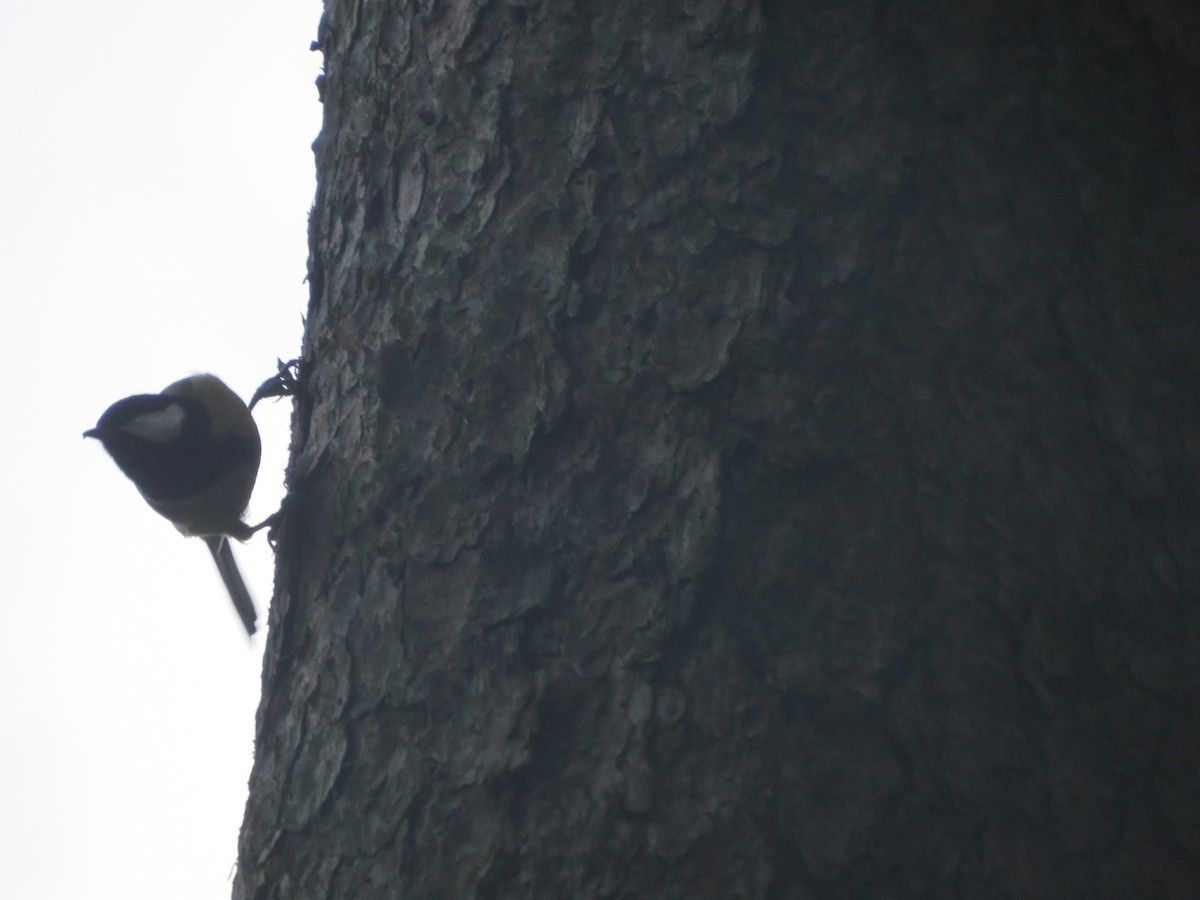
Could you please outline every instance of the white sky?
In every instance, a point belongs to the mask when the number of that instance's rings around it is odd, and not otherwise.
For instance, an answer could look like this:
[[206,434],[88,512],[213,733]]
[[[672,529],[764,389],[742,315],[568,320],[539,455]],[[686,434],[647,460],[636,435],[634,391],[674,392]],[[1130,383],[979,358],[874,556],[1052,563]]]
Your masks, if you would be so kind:
[[[212,370],[245,398],[274,370],[275,358],[297,356],[305,307],[306,220],[313,193],[312,143],[321,121],[314,85],[322,57],[308,50],[321,14],[319,0],[141,0],[12,2],[4,3],[5,48],[0,57],[0,354],[3,499],[0,605],[0,897],[10,900],[227,898],[248,780],[273,563],[262,536],[236,550],[260,612],[260,635],[248,642],[202,543],[184,539],[148,508],[97,443],[80,438],[112,401],[133,393],[154,392],[186,374]],[[263,462],[249,518],[256,522],[279,505],[291,406],[267,401],[255,411],[265,440]]]

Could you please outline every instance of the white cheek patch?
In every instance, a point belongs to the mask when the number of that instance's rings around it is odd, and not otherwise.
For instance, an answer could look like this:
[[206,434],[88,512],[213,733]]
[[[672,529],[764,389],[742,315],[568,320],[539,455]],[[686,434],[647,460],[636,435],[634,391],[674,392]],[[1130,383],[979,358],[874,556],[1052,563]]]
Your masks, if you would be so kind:
[[166,443],[177,439],[182,433],[185,415],[183,407],[177,403],[173,403],[164,409],[139,415],[129,420],[121,426],[122,430],[142,438],[161,443]]

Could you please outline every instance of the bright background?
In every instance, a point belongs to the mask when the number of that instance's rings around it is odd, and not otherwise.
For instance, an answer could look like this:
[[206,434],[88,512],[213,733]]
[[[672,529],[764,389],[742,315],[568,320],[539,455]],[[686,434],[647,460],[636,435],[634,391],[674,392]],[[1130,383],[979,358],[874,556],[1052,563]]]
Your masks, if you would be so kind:
[[[248,642],[202,542],[184,540],[146,505],[98,444],[80,437],[112,401],[133,393],[155,392],[182,376],[211,370],[246,399],[282,358],[298,356],[305,305],[306,221],[314,190],[311,144],[321,126],[315,81],[322,56],[309,50],[320,18],[319,0],[109,0],[45,0],[4,6],[5,50],[0,56],[0,353],[3,498],[0,551],[5,573],[0,592],[0,897],[11,900],[228,898],[250,767],[273,561],[263,536],[235,549],[259,609],[260,633]],[[255,410],[265,442],[262,469],[248,518],[256,522],[278,508],[292,412],[288,401],[266,401]]]

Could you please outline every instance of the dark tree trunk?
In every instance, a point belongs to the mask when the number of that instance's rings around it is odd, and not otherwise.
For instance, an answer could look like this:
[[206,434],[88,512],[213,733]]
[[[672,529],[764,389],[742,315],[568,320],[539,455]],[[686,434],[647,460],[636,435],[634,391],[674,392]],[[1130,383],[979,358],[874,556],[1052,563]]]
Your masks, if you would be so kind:
[[312,235],[312,306],[258,740],[235,893],[240,898],[1194,897],[1200,880],[1200,666],[1197,349],[1200,332],[1200,5],[1178,2],[795,2],[329,2],[320,37],[328,66]]

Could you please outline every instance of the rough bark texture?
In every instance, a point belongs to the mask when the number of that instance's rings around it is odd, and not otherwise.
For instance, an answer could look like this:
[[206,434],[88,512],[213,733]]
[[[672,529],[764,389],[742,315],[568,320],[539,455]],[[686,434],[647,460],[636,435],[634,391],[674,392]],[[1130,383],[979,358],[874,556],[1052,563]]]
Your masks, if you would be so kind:
[[312,297],[292,475],[296,496],[283,536],[254,771],[235,893],[240,898],[1193,897],[1200,879],[1200,550],[1197,370],[1200,209],[1200,5],[1180,2],[592,2],[329,2],[320,37],[328,66],[312,235]]

